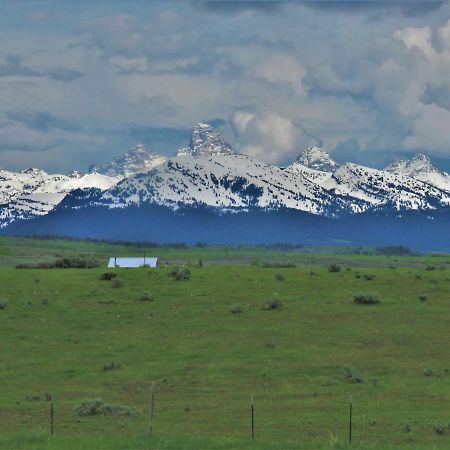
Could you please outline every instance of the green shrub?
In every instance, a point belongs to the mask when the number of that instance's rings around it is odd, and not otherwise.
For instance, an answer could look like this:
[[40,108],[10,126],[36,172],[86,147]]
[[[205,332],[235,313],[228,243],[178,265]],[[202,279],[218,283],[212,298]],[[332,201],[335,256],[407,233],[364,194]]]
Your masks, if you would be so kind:
[[419,295],[419,297],[417,297],[421,300],[419,301],[426,302],[428,299],[426,295],[425,295]]
[[112,287],[117,289],[118,288],[122,288],[124,285],[123,281],[117,278],[112,281]]
[[263,309],[265,310],[268,310],[281,309],[283,305],[281,301],[277,299],[273,299],[268,301],[263,305]]
[[85,400],[75,409],[75,413],[79,416],[93,416],[97,415],[110,416],[129,416],[136,415],[136,411],[132,408],[126,406],[120,405],[108,404],[104,403],[100,398],[95,400]]
[[443,423],[435,423],[437,424],[433,424],[432,427],[435,433],[439,435],[442,435],[446,433],[448,428],[448,425]]
[[379,304],[380,302],[377,298],[371,295],[364,295],[360,294],[354,296],[354,302],[355,304],[366,305],[372,305]]
[[436,269],[436,267],[431,265],[427,265],[429,266],[426,266],[425,270],[430,271],[432,271]]
[[403,426],[403,430],[408,433],[411,433],[412,431],[412,426],[410,424],[406,424]]
[[145,293],[138,299],[141,301],[146,302],[150,302],[154,300],[154,298],[152,294],[150,293]]
[[365,280],[371,281],[372,280],[375,278],[375,275],[371,274],[364,274],[363,276]]
[[65,258],[59,258],[52,262],[43,262],[37,265],[36,268],[43,268],[47,269],[54,268],[92,268],[97,267],[100,265],[96,260],[77,257],[71,258],[67,257]]
[[168,273],[168,276],[172,277],[176,280],[180,281],[185,280],[189,280],[191,276],[191,274],[190,270],[186,267],[178,267],[178,266],[174,268]]
[[0,304],[0,310],[4,310],[8,308],[8,303],[5,301],[1,301]]
[[243,309],[241,305],[235,304],[237,305],[233,305],[230,309],[230,312],[233,314],[241,314],[243,311]]
[[119,369],[121,367],[121,363],[116,361],[112,361],[108,363],[106,363],[103,367],[103,371],[107,371]]
[[100,280],[104,280],[108,281],[112,280],[112,279],[117,277],[117,274],[112,272],[105,272],[101,274],[99,278]]
[[429,377],[433,377],[435,375],[432,369],[428,368],[426,368],[425,370],[424,368],[423,374],[424,376]]
[[362,376],[354,369],[349,367],[344,367],[342,375],[344,380],[350,383],[360,384],[365,382]]
[[30,269],[34,267],[30,264],[26,263],[20,263],[15,266],[16,269]]
[[261,267],[266,268],[295,268],[296,266],[294,263],[290,262],[263,262],[261,265]]
[[336,273],[341,271],[341,266],[340,266],[337,264],[332,264],[328,267],[328,271],[332,273]]
[[274,280],[280,281],[284,281],[285,279],[284,275],[280,273],[276,273],[274,278],[276,279]]

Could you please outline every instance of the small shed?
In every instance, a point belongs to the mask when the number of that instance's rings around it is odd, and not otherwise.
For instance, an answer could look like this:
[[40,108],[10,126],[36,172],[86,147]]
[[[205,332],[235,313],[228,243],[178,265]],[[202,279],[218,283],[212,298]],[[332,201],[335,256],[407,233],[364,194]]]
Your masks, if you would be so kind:
[[120,267],[121,268],[136,268],[146,266],[153,268],[155,268],[157,264],[157,258],[149,257],[110,257],[108,264],[108,268]]

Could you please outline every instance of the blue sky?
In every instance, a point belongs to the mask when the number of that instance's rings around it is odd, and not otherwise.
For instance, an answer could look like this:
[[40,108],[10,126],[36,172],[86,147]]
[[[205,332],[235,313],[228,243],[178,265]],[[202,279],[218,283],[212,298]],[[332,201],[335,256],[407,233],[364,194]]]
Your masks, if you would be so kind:
[[187,142],[191,127],[198,121],[213,122],[237,150],[267,162],[283,165],[291,162],[306,145],[322,145],[340,162],[350,161],[381,167],[394,159],[424,152],[446,169],[450,169],[450,8],[449,2],[421,1],[385,2],[337,1],[296,2],[258,1],[62,1],[2,0],[0,6],[0,168],[16,169],[36,166],[52,171],[85,170],[91,162],[101,163],[118,156],[138,142],[161,154],[172,155]]

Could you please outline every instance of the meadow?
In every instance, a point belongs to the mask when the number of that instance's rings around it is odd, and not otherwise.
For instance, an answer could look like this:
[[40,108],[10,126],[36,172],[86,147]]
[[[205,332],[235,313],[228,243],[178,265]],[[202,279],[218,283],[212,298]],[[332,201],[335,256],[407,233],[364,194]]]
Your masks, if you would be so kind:
[[[372,249],[330,248],[270,248],[150,247],[91,242],[1,237],[0,248],[0,449],[313,449],[348,448],[349,398],[353,400],[352,449],[444,449],[450,446],[450,255],[379,255]],[[107,256],[141,256],[145,248],[146,255],[161,258],[157,269],[106,269]],[[49,262],[61,257],[92,258],[101,266],[88,269],[15,268]],[[157,387],[152,435],[147,434],[152,381]],[[255,439],[251,440],[250,397],[255,398]],[[50,435],[49,404],[54,406],[54,433]],[[356,303],[355,296],[369,301]],[[102,280],[107,272],[115,274]]]

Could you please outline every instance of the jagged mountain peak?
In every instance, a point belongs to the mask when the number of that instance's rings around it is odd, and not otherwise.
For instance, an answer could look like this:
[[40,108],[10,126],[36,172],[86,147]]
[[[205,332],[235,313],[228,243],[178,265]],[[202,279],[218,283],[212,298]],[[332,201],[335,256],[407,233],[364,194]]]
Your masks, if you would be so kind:
[[122,157],[116,158],[112,162],[98,166],[92,164],[89,168],[89,173],[98,173],[112,177],[127,177],[138,173],[147,172],[162,163],[166,161],[166,157],[154,153],[147,149],[142,144],[138,144],[133,147]]
[[83,177],[84,175],[85,174],[77,170],[73,170],[65,174],[70,178],[79,179]]
[[384,169],[384,171],[397,174],[398,175],[403,175],[411,177],[443,190],[450,192],[450,175],[434,166],[432,162],[428,156],[423,154],[418,154],[409,159],[403,159],[395,161]]
[[40,169],[36,168],[28,168],[26,169],[21,171],[20,173],[25,175],[36,176],[44,176],[48,175],[46,172]]
[[340,165],[333,160],[332,160],[329,154],[322,148],[315,146],[310,146],[301,152],[296,161],[297,163],[312,169],[325,172],[334,172]]
[[435,167],[430,159],[427,155],[422,154],[418,154],[413,157],[409,159],[401,159],[394,162],[387,166],[384,170],[388,172],[403,173],[403,174],[412,175],[420,173],[431,172],[442,172]]
[[181,149],[177,154],[180,156],[186,155],[197,156],[229,155],[234,153],[230,144],[226,142],[222,135],[215,130],[211,125],[204,123],[197,123],[193,129],[188,148],[186,149]]

